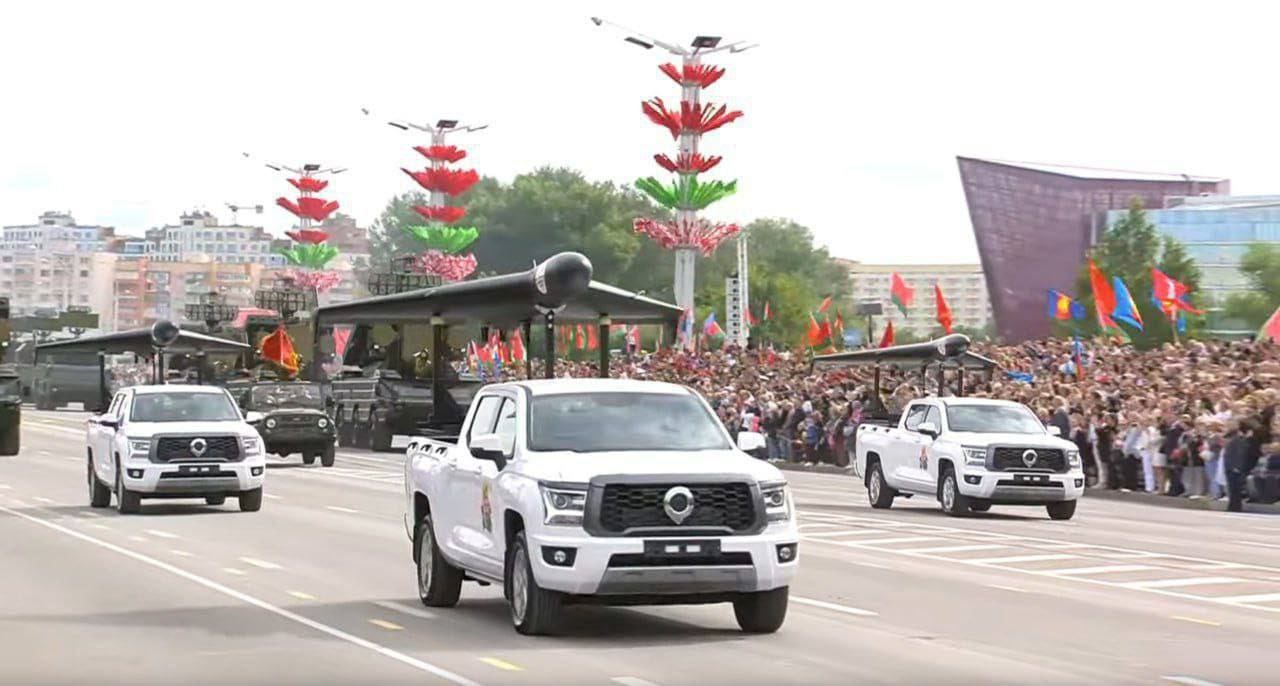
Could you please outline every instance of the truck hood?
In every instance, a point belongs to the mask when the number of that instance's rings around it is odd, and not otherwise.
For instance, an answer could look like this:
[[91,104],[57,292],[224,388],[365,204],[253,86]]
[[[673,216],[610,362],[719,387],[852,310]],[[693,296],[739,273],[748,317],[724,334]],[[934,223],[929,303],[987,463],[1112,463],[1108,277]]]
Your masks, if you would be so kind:
[[769,463],[753,458],[735,450],[712,451],[627,451],[580,453],[568,452],[552,452],[528,454],[524,472],[531,477],[543,481],[555,481],[573,483],[588,483],[592,478],[604,475],[648,476],[669,476],[678,481],[681,477],[719,475],[741,477],[760,482],[785,481],[781,471]]
[[957,443],[969,446],[1006,445],[1022,447],[1065,450],[1073,450],[1077,447],[1074,443],[1048,434],[992,433],[950,432],[946,437]]
[[217,422],[130,422],[124,428],[126,435],[130,438],[149,438],[156,435],[236,435],[244,437],[254,437],[258,435],[255,429],[246,423],[238,421]]

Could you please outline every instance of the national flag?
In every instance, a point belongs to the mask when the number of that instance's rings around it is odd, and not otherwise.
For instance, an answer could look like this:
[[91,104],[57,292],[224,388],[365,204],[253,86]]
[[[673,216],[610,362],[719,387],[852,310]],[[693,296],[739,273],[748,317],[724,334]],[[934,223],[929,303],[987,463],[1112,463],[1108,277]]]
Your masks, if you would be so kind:
[[291,374],[296,374],[299,369],[299,358],[295,351],[292,339],[282,324],[276,331],[264,337],[260,343],[259,356],[263,359],[275,363]]
[[476,374],[478,369],[479,363],[478,354],[476,350],[476,346],[474,341],[469,341],[466,348],[466,361],[468,370],[473,374]]
[[1152,268],[1153,300],[1172,320],[1173,313],[1180,310],[1190,312],[1194,314],[1204,314],[1204,311],[1194,308],[1189,301],[1190,291],[1189,287],[1168,276],[1156,268]]
[[1103,329],[1119,329],[1110,316],[1116,307],[1116,297],[1107,281],[1106,277],[1091,258],[1089,264],[1090,281],[1096,308],[1099,326]]
[[946,334],[951,334],[953,322],[950,308],[939,285],[935,283],[936,319],[942,326]]
[[1265,340],[1269,339],[1274,343],[1280,344],[1280,307],[1278,307],[1263,325],[1258,334],[1257,338],[1260,340]]
[[752,312],[748,309],[746,313],[747,322],[749,326],[754,327],[759,325],[760,320],[756,318]]
[[1079,338],[1075,336],[1072,347],[1072,359],[1076,374],[1078,380],[1084,378],[1084,352],[1083,345]]
[[598,326],[592,325],[587,325],[587,350],[596,350],[600,347],[600,343],[598,335]]
[[335,327],[332,331],[331,335],[334,343],[334,350],[335,354],[338,359],[344,359],[345,353],[355,327],[341,326],[343,327]]
[[714,311],[712,311],[703,322],[703,334],[707,336],[715,336],[724,335],[724,332],[716,320],[716,316]]
[[826,316],[821,324],[821,333],[822,339],[828,341],[829,345],[831,343],[833,336],[833,328],[829,316]]
[[1112,281],[1115,304],[1110,314],[1111,320],[1122,322],[1134,327],[1141,331],[1144,330],[1143,322],[1135,303],[1128,289],[1120,277],[1113,277]]
[[474,351],[481,365],[492,363],[492,355],[488,345],[478,345],[473,341],[471,344]]
[[763,308],[762,319],[767,321],[772,319],[772,315],[769,301],[766,301]]
[[1085,317],[1086,311],[1083,305],[1067,295],[1054,289],[1049,289],[1047,293],[1047,312],[1049,317],[1064,321],[1069,320],[1080,320]]
[[576,324],[576,347],[579,351],[586,347],[586,335],[582,324]]
[[832,304],[832,296],[826,296],[821,303],[817,311],[821,313],[826,313],[830,308]]
[[807,337],[809,347],[816,347],[821,344],[824,339],[823,334],[823,330],[811,312],[810,317],[810,323],[808,328]]
[[891,274],[891,299],[905,317],[909,308],[912,304],[914,297],[914,289],[907,285],[900,275],[895,272]]
[[884,331],[878,347],[881,348],[885,348],[893,346],[895,341],[893,322],[889,321]]
[[514,361],[522,363],[526,362],[527,356],[521,330],[516,329],[511,344],[511,355]]

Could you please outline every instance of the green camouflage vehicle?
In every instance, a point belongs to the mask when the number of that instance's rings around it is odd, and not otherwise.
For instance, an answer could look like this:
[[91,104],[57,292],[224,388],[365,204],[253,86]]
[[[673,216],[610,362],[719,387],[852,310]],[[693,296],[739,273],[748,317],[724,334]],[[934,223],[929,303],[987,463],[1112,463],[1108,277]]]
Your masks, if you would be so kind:
[[0,455],[17,455],[20,448],[20,427],[22,398],[20,378],[15,368],[11,365],[0,365]]

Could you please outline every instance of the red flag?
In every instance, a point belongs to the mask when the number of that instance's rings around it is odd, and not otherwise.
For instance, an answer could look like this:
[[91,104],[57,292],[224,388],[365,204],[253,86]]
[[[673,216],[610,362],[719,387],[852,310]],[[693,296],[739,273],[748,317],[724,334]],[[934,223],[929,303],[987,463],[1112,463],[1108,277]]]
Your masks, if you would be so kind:
[[1180,310],[1199,315],[1203,315],[1205,311],[1194,308],[1187,299],[1191,290],[1184,284],[1168,276],[1156,268],[1152,268],[1153,298],[1158,301],[1165,312],[1171,319],[1176,317],[1176,312]]
[[511,344],[511,355],[514,360],[522,363],[526,361],[526,353],[521,330],[516,329]]
[[1274,343],[1280,344],[1280,308],[1279,306],[1266,322],[1260,331],[1258,338],[1263,341],[1268,338]]
[[504,353],[502,344],[499,333],[496,329],[491,331],[488,342],[486,346],[488,355],[492,361],[505,361],[506,357]]
[[580,350],[584,349],[586,345],[585,333],[582,325],[579,323],[576,327],[576,347]]
[[829,316],[826,316],[821,325],[821,334],[824,340],[825,340],[830,344],[833,334],[832,324]]
[[298,356],[294,350],[293,341],[282,324],[277,330],[262,339],[259,352],[260,358],[273,362],[292,374],[296,374],[299,368]]
[[470,344],[472,345],[476,355],[481,363],[487,364],[492,362],[492,356],[488,345],[481,346],[477,345],[474,341]]
[[772,318],[769,301],[766,301],[764,305],[762,317],[766,321]]
[[826,296],[823,300],[818,309],[818,312],[822,313],[826,313],[830,308],[832,304],[832,296]]
[[1099,326],[1104,329],[1118,327],[1111,317],[1111,313],[1116,309],[1117,301],[1114,291],[1106,277],[1097,266],[1091,257],[1089,263],[1090,280],[1095,302]]
[[759,321],[749,309],[746,313],[747,321],[748,325],[753,327],[758,325]]
[[889,321],[886,327],[878,347],[881,348],[885,348],[893,346],[895,342],[894,330],[892,321]]
[[807,337],[809,347],[816,347],[822,343],[823,339],[823,330],[815,318],[811,313],[810,318],[810,323],[808,328]]
[[891,273],[891,299],[905,317],[908,309],[912,304],[914,297],[914,290],[906,284],[902,277],[895,272]]
[[587,325],[587,332],[588,336],[587,347],[590,350],[596,350],[599,348],[598,327],[594,325]]
[[935,283],[935,297],[937,314],[936,315],[937,320],[942,326],[947,334],[952,334],[952,314],[939,285]]

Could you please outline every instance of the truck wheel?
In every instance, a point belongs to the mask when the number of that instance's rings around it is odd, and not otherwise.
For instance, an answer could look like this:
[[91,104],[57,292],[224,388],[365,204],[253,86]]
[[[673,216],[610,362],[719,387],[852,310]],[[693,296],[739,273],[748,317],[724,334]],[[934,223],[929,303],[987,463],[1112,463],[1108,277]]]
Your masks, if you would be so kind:
[[972,500],[969,505],[969,509],[973,512],[988,512],[993,504],[989,501],[984,501]]
[[554,631],[558,623],[562,602],[561,594],[540,588],[533,573],[524,532],[522,531],[515,537],[509,560],[510,601],[513,624],[518,632],[525,635],[545,635]]
[[320,454],[320,459],[322,467],[333,467],[335,460],[335,448],[333,444],[329,442],[322,450]]
[[383,422],[376,422],[369,428],[370,444],[370,449],[377,452],[381,452],[390,451],[393,438],[393,434],[388,426]]
[[871,465],[868,472],[868,497],[872,507],[878,509],[887,509],[891,507],[896,493],[885,481],[880,463],[876,462]]
[[939,499],[944,513],[950,516],[961,517],[969,513],[970,509],[969,498],[960,492],[953,468],[947,468],[944,473],[942,483],[939,490]]
[[349,429],[349,424],[343,420],[343,412],[342,408],[338,408],[334,415],[335,431],[338,445],[341,447],[350,447],[351,443],[351,439]]
[[220,506],[225,504],[226,499],[226,495],[219,495],[217,496],[206,496],[205,500],[207,505],[214,506]]
[[370,445],[370,434],[368,425],[364,425],[356,424],[352,430],[353,437],[352,440],[353,447],[361,449],[369,449]]
[[421,603],[430,607],[453,607],[458,603],[463,577],[462,572],[447,562],[442,555],[436,542],[431,516],[428,512],[419,523],[416,531],[418,588]]
[[1052,520],[1068,520],[1072,518],[1075,512],[1077,500],[1070,500],[1068,501],[1054,502],[1046,505],[1047,512]]
[[141,498],[139,494],[128,490],[123,483],[123,472],[118,463],[116,464],[116,487],[117,509],[120,514],[136,514],[140,512]]
[[317,453],[309,450],[302,452],[302,460],[304,465],[312,465],[316,461]]
[[749,633],[774,633],[783,625],[787,611],[789,588],[784,587],[767,591],[743,594],[733,602],[735,616],[742,631]]
[[111,498],[111,489],[97,478],[93,468],[92,458],[88,458],[88,475],[87,479],[89,490],[90,500],[90,506],[94,508],[105,508],[110,506]]
[[238,497],[239,505],[241,512],[258,512],[261,508],[263,497],[263,489],[260,487],[258,488],[243,492]]
[[17,455],[20,450],[20,425],[16,423],[7,430],[0,428],[0,455],[8,456]]

